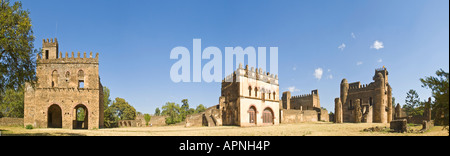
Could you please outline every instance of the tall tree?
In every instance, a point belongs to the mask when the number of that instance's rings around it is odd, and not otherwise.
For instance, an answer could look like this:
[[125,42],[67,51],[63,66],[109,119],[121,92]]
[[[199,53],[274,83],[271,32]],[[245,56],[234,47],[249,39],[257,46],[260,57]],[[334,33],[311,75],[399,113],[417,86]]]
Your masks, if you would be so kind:
[[179,105],[172,102],[168,102],[163,106],[162,107],[162,115],[167,115],[166,119],[165,120],[166,124],[173,124],[178,123],[182,121],[182,118],[180,114],[181,110],[180,112],[181,109]]
[[408,91],[405,101],[405,105],[403,107],[404,110],[408,116],[422,115],[423,113],[423,103],[420,101],[419,96],[415,90],[412,89]]
[[35,73],[35,57],[38,52],[39,51],[34,49],[33,42],[35,38],[33,35],[31,20],[29,16],[29,11],[23,10],[21,2],[16,1],[11,6],[10,0],[2,0],[0,5],[0,96],[6,89],[11,88],[16,89],[20,87],[26,82],[32,82],[36,80]]
[[195,112],[197,113],[204,112],[206,109],[204,105],[203,104],[199,104],[196,108]]
[[17,90],[12,88],[6,90],[4,96],[0,96],[0,114],[2,114],[0,117],[4,116],[6,117],[10,117],[23,118],[24,116],[24,93],[23,88],[18,88]]
[[428,88],[432,90],[432,97],[435,99],[432,103],[432,111],[435,112],[431,114],[435,114],[435,122],[440,124],[442,125],[449,130],[448,125],[449,127],[449,73],[444,71],[445,70],[441,69],[437,71],[436,72],[437,77],[429,76],[431,77],[425,77],[425,79],[419,79],[422,83],[422,87]]
[[113,102],[113,104],[111,105],[113,113],[117,113],[116,114],[120,120],[134,120],[136,116],[136,109],[127,102],[126,103],[125,99],[117,97]]
[[161,115],[161,112],[159,108],[156,108],[155,110],[155,114],[153,115],[157,116]]

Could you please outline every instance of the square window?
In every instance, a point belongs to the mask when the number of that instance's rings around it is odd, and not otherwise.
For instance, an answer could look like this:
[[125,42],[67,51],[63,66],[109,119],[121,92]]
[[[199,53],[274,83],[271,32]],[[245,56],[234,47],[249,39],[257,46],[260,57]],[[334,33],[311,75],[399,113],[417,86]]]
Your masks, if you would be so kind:
[[79,80],[78,84],[78,88],[84,88],[84,81],[83,80]]

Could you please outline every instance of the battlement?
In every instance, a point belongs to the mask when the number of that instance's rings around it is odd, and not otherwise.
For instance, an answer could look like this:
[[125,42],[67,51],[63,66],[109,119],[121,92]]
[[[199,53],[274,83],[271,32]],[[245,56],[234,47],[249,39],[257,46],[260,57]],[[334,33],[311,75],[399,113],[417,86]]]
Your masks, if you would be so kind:
[[254,67],[249,68],[249,67],[247,64],[244,69],[241,64],[240,62],[238,69],[231,74],[226,76],[223,80],[223,82],[233,82],[240,79],[236,79],[236,77],[246,77],[250,79],[253,79],[269,83],[274,84],[278,84],[278,75],[271,74],[268,72],[262,70],[262,68],[256,69],[256,71]]
[[43,47],[53,47],[58,46],[58,42],[56,38],[54,39],[52,38],[50,39],[46,38],[48,39],[43,39]]
[[317,96],[318,94],[318,90],[316,89],[317,90],[313,90],[312,89],[311,94],[305,94],[292,96],[291,99],[307,98],[310,97]]
[[369,89],[373,89],[374,85],[375,87],[374,83],[369,83],[371,84],[364,84],[352,85],[350,86],[349,84],[349,91],[359,91]]
[[82,57],[80,52],[77,52],[77,53],[76,57],[74,51],[73,53],[72,51],[70,56],[68,52],[65,52],[65,57],[63,57],[62,52],[59,52],[59,56],[61,57],[54,59],[47,59],[43,58],[40,54],[37,54],[37,63],[43,63],[48,62],[46,63],[55,62],[68,62],[66,63],[73,62],[81,62],[85,61],[92,62],[97,62],[98,64],[99,53],[96,53],[95,57],[93,57],[93,52],[90,52],[88,57],[86,52],[83,53],[83,55]]

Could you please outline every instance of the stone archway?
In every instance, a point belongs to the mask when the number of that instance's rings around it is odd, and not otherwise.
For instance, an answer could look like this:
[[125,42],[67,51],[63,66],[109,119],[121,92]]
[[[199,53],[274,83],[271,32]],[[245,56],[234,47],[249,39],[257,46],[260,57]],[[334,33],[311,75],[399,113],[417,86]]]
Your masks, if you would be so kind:
[[48,117],[47,123],[48,123],[47,127],[50,128],[62,128],[62,111],[60,106],[56,104],[52,104],[48,109],[48,110],[47,119]]
[[73,129],[88,129],[89,114],[88,110],[86,106],[82,104],[79,104],[74,107],[74,115],[73,125]]
[[263,112],[263,123],[266,124],[274,124],[274,117],[273,113],[274,114],[271,108],[265,108]]

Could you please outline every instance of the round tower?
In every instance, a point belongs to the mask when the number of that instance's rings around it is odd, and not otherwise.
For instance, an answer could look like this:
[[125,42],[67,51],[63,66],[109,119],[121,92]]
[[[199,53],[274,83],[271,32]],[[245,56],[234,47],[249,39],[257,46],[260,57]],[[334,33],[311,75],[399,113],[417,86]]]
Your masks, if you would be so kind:
[[335,123],[343,123],[343,117],[342,108],[342,104],[340,98],[335,98],[335,115],[334,120],[335,118]]
[[385,99],[385,82],[382,73],[376,73],[376,74],[374,77],[376,88],[376,94],[374,100],[374,105],[373,122],[380,123],[386,123],[387,121],[387,115],[386,111],[387,101],[383,100]]
[[348,82],[345,78],[341,81],[340,88],[340,98],[342,106],[345,105],[347,98],[349,86]]

